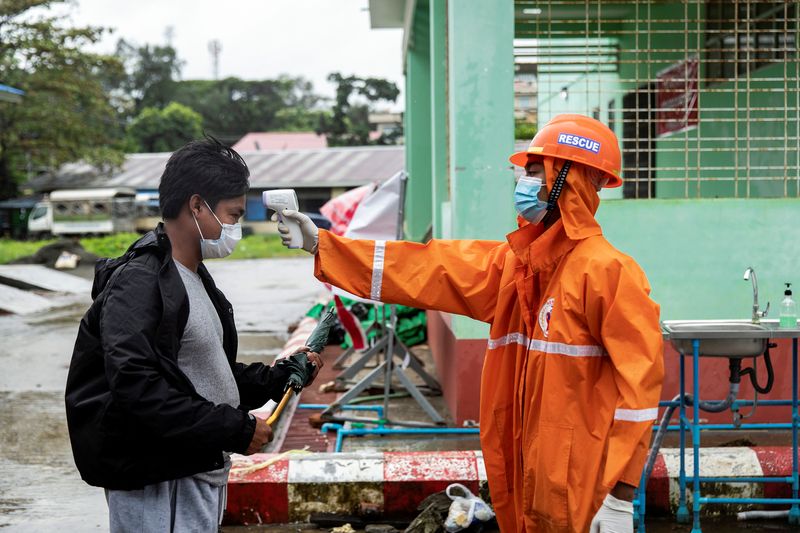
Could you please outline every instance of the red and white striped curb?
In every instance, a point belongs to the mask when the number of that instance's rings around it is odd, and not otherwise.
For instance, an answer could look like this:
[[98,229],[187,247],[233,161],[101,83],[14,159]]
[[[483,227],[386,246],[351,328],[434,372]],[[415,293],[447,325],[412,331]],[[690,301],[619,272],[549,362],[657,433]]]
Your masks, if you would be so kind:
[[[792,460],[792,447],[703,447],[700,453],[700,475],[704,477],[787,477],[791,476]],[[646,498],[647,513],[651,511],[674,513],[678,508],[679,491],[680,449],[662,449],[657,459],[647,487]],[[704,484],[703,493],[707,495],[712,492],[714,497],[791,498],[791,485],[787,483],[770,483],[734,482],[728,483]],[[687,478],[693,475],[694,461],[693,450],[688,448],[685,459],[685,471]],[[688,484],[686,491],[691,502],[692,484]],[[733,512],[733,508],[717,507],[722,512]]]
[[257,454],[249,457],[235,456],[229,480],[226,522],[236,524],[281,523],[307,520],[309,513],[318,512],[359,515],[366,507],[385,516],[400,516],[413,514],[417,506],[427,495],[444,490],[451,483],[460,482],[477,494],[480,484],[485,482],[485,472],[481,453],[473,451],[453,451],[449,452],[393,452],[349,454],[310,453],[280,457],[264,454]]
[[[443,490],[451,483],[462,483],[475,493],[486,488],[486,476],[481,451],[446,451],[442,452],[392,452],[356,454],[342,453],[336,454],[318,453],[271,455],[235,456],[229,481],[226,521],[232,524],[285,523],[307,520],[312,512],[359,515],[367,508],[386,517],[415,515],[418,504],[427,496]],[[700,470],[702,476],[746,477],[755,476],[789,476],[791,471],[791,447],[731,448],[702,448]],[[647,488],[647,511],[673,512],[677,507],[678,489],[679,453],[677,449],[665,449],[660,453]],[[715,496],[789,497],[789,484],[726,483],[714,487]],[[692,453],[689,449],[686,464],[687,475],[691,475],[693,462]]]

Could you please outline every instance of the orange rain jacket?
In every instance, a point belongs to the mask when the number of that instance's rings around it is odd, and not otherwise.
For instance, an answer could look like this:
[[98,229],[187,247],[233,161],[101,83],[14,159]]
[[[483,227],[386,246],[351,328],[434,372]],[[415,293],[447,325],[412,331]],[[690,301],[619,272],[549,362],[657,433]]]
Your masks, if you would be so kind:
[[[483,455],[493,503],[502,532],[585,532],[607,493],[619,480],[637,487],[643,467],[660,396],[663,373],[662,337],[659,326],[659,306],[650,299],[648,281],[636,262],[607,243],[594,216],[600,201],[582,166],[574,163],[559,201],[561,218],[545,231],[543,225],[525,225],[507,236],[507,243],[476,240],[434,240],[426,244],[397,241],[348,240],[320,230],[315,277],[362,297],[465,315],[492,325],[482,373],[480,426]],[[548,185],[554,180],[553,158],[544,158]]]

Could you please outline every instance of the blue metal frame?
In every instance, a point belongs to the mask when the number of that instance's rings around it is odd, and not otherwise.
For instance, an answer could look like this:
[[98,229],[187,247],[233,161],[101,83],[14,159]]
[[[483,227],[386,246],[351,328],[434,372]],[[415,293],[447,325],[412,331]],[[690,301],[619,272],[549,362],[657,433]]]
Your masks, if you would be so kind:
[[[679,523],[688,523],[692,520],[692,533],[701,533],[699,512],[702,506],[708,504],[730,504],[791,505],[788,519],[790,524],[800,524],[800,480],[798,454],[798,430],[800,430],[800,414],[798,396],[798,338],[792,338],[792,400],[768,400],[758,401],[759,405],[783,406],[792,405],[792,423],[765,423],[736,425],[732,424],[702,424],[696,423],[699,419],[699,340],[693,340],[692,364],[693,368],[693,418],[691,422],[686,418],[685,391],[685,356],[679,356],[680,373],[679,426],[668,426],[668,431],[680,431],[679,503],[676,518]],[[735,429],[792,429],[792,471],[790,477],[768,477],[764,476],[740,477],[718,477],[700,476],[699,470],[700,436],[701,431]],[[700,484],[707,482],[789,483],[792,487],[792,498],[717,498],[701,497]],[[640,533],[645,532],[646,494],[643,478],[634,501],[635,517]],[[693,475],[687,477],[685,469],[686,440],[685,435],[687,427],[692,431]],[[692,485],[693,501],[691,517],[686,504],[686,486],[690,481]],[[752,405],[753,400],[735,400],[731,409],[736,410],[739,406]],[[673,406],[675,402],[659,402],[660,407]]]
[[[363,411],[376,412],[378,417],[382,420],[384,412],[384,407],[381,405],[373,405],[349,404],[338,407],[342,410]],[[306,403],[297,405],[298,409],[322,410],[326,409],[330,406],[327,404],[304,404]]]
[[343,425],[335,423],[325,423],[321,428],[321,433],[326,433],[330,430],[336,430],[337,436],[334,452],[341,452],[344,438],[348,436],[383,435],[419,435],[452,434],[460,434],[479,435],[479,428],[403,428],[389,429],[385,428],[369,429],[356,428],[352,429],[346,429]]

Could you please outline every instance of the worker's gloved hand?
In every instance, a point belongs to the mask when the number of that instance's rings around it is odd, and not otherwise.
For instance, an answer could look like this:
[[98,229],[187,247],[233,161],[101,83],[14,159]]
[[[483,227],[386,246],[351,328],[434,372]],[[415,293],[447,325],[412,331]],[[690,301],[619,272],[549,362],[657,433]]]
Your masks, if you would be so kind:
[[606,497],[601,507],[591,522],[590,533],[633,533],[633,503],[628,501],[620,500],[609,494]]
[[[282,213],[283,217],[293,220],[299,223],[303,238],[302,248],[312,254],[316,254],[318,246],[318,228],[308,216],[300,212],[288,209],[284,209]],[[291,239],[288,226],[281,222],[278,222],[278,230],[281,236],[282,244],[287,247],[289,246]]]
[[278,361],[276,366],[289,372],[284,392],[290,388],[297,392],[301,391],[304,387],[311,384],[318,373],[321,361],[318,355],[312,352],[302,351]]

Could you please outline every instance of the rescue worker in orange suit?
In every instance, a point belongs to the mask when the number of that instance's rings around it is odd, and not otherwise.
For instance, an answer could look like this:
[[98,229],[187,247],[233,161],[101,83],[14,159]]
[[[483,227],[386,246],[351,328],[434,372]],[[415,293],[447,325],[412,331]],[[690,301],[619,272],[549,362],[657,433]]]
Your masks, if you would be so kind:
[[[649,298],[650,286],[638,263],[609,244],[594,217],[599,205],[600,187],[620,187],[620,152],[616,135],[599,121],[580,115],[558,115],[537,133],[526,152],[514,153],[509,160],[527,171],[516,185],[515,202],[521,225],[502,242],[477,240],[432,240],[426,244],[398,241],[351,240],[318,230],[310,219],[297,211],[283,211],[284,216],[300,222],[306,251],[316,254],[315,277],[361,297],[464,315],[492,325],[482,373],[480,425],[482,449],[493,503],[502,532],[633,532],[633,496],[644,465],[660,396],[664,369],[658,305]],[[288,246],[288,228],[282,224],[279,228]]]

